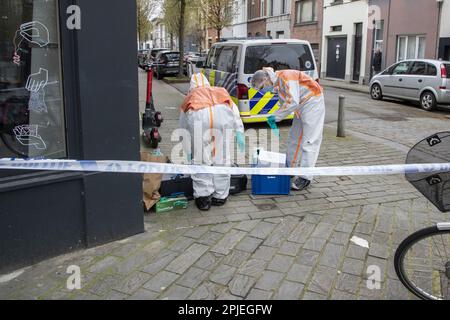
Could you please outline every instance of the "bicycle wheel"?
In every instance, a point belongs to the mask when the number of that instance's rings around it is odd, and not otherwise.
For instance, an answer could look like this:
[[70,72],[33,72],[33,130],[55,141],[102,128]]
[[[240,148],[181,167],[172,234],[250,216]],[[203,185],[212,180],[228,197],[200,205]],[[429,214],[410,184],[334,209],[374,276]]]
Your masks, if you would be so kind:
[[418,297],[425,300],[450,300],[450,223],[443,223],[435,226],[423,229],[416,232],[408,237],[401,243],[396,251],[394,261],[395,269],[398,277],[405,287]]

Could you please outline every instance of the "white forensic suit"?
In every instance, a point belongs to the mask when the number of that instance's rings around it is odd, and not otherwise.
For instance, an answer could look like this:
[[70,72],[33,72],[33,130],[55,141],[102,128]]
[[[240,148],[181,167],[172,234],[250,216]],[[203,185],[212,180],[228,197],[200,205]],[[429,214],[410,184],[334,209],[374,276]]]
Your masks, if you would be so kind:
[[[238,109],[225,89],[218,87],[211,87],[206,77],[201,73],[192,75],[190,91],[186,97],[181,107],[180,122],[180,127],[188,130],[191,137],[190,141],[184,141],[183,145],[188,157],[191,156],[192,164],[196,165],[219,166],[231,166],[231,148],[234,137],[234,131],[244,134],[244,127]],[[197,198],[213,196],[211,197],[223,200],[229,196],[230,182],[230,175],[196,174],[192,176],[193,181],[194,197]]]
[[[325,117],[325,105],[323,91],[320,85],[313,79],[301,71],[293,70],[283,70],[275,73],[271,70],[265,69],[269,74],[274,85],[274,91],[279,93],[280,108],[274,115],[277,122],[281,121],[287,117],[290,113],[296,113],[289,134],[287,145],[287,159],[289,167],[315,167],[319,154],[323,136],[323,129]],[[313,176],[301,176],[303,178],[312,182]]]

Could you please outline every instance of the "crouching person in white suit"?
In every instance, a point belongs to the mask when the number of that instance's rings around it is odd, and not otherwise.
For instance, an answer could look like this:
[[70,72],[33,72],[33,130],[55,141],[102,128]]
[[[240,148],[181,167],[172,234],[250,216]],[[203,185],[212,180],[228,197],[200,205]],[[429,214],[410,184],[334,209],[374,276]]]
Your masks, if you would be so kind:
[[[189,131],[191,139],[183,142],[184,149],[191,161],[195,165],[218,166],[230,166],[232,149],[230,149],[233,130],[236,132],[236,138],[239,148],[243,151],[245,147],[244,128],[238,109],[225,89],[218,87],[211,87],[206,77],[199,73],[192,76],[190,90],[181,107],[180,120],[180,127]],[[192,174],[195,202],[198,208],[203,211],[209,210],[212,206],[221,206],[225,204],[229,195],[230,183],[230,175],[218,174]]]

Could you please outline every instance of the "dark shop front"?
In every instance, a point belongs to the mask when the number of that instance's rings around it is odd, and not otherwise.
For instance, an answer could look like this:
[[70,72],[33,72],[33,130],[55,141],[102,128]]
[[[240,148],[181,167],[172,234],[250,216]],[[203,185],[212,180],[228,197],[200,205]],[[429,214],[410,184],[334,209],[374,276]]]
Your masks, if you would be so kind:
[[[139,135],[136,21],[136,1],[112,0],[0,0],[0,158],[33,158],[99,160],[139,160]],[[144,231],[142,203],[142,179],[141,175],[95,173],[8,171],[0,169],[0,274],[14,270],[53,256],[127,237]]]

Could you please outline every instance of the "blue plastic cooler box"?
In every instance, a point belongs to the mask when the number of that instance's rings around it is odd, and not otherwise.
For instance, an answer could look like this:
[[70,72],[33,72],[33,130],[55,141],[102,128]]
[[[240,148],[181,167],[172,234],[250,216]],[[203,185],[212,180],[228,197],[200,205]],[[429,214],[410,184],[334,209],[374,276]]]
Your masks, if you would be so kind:
[[281,176],[259,175],[252,175],[252,195],[290,195],[291,180],[290,176]]

